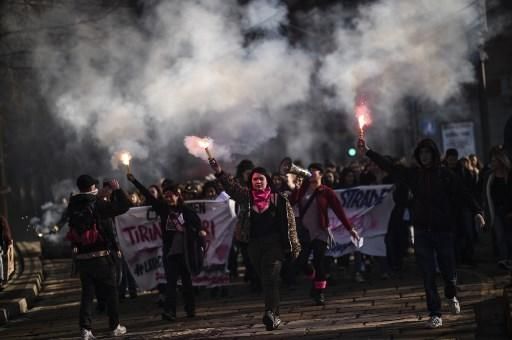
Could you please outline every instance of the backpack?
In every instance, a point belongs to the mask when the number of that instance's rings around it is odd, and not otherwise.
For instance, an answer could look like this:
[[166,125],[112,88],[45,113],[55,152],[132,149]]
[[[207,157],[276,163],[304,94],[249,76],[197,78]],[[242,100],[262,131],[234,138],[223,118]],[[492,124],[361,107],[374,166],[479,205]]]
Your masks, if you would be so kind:
[[69,220],[69,231],[67,235],[67,239],[77,246],[91,246],[104,241],[99,229],[99,219],[97,216],[95,206],[95,202],[91,202],[87,204],[72,209],[68,212]]

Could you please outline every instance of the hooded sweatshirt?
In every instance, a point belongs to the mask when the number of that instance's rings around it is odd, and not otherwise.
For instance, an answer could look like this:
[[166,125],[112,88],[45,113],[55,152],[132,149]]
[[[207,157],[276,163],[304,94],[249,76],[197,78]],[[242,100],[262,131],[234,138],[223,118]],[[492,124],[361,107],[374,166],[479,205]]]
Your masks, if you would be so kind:
[[[413,195],[412,204],[412,218],[415,228],[427,231],[446,232],[454,232],[456,225],[456,214],[458,206],[467,206],[474,214],[482,213],[482,210],[458,176],[446,168],[441,166],[441,159],[439,150],[433,140],[429,139],[420,140],[413,154],[420,167],[408,168],[394,164],[373,150],[367,151],[367,156],[380,167],[391,174],[399,181],[409,186]],[[428,148],[432,153],[432,164],[428,167],[420,163],[419,153],[422,148]]]

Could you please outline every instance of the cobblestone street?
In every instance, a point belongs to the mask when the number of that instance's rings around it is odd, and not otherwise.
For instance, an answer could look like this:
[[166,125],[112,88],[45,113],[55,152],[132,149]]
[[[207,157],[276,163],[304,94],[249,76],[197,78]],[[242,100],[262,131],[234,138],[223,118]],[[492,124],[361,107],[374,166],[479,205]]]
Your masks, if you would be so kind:
[[[502,288],[510,281],[510,277],[490,264],[479,266],[479,270],[459,269],[459,296],[462,306],[462,314],[450,316],[444,304],[443,327],[436,330],[425,329],[424,325],[427,318],[423,289],[412,259],[408,259],[406,270],[399,278],[395,277],[388,280],[381,280],[378,273],[369,273],[367,283],[355,283],[352,276],[339,269],[336,273],[337,285],[329,287],[326,306],[315,306],[308,296],[307,281],[292,291],[282,287],[282,303],[281,314],[283,323],[279,330],[267,333],[261,323],[262,311],[262,298],[249,290],[248,285],[239,281],[229,288],[229,297],[212,298],[208,289],[200,290],[197,297],[197,316],[193,319],[187,319],[182,309],[178,307],[178,321],[171,323],[161,321],[156,293],[142,293],[135,299],[126,299],[121,304],[121,321],[128,329],[127,339],[171,338],[184,339],[207,338],[240,338],[247,337],[292,339],[302,337],[315,339],[505,339]],[[69,260],[45,260],[43,264],[46,275],[43,289],[32,310],[0,329],[0,339],[70,339],[78,337],[79,279],[70,277],[71,264]],[[101,338],[108,338],[106,315],[96,315],[93,324],[95,335]]]

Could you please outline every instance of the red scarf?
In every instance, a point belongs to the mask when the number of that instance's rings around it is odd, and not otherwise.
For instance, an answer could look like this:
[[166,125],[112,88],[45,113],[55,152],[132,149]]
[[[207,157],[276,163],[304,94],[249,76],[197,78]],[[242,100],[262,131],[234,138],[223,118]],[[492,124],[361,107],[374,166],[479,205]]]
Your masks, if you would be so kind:
[[270,202],[271,189],[268,187],[262,191],[252,190],[253,205],[256,207],[256,211],[260,213],[264,212],[269,206]]

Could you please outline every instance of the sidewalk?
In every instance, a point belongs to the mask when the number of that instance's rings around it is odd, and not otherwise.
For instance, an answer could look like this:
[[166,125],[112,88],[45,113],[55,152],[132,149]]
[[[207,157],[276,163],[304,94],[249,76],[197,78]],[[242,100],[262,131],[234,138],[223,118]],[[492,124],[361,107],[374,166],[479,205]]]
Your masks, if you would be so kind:
[[17,242],[15,245],[16,272],[13,277],[8,283],[6,287],[0,294],[0,325],[4,325],[12,319],[17,317],[22,314],[27,313],[33,304],[34,300],[39,294],[42,288],[43,276],[43,268],[41,260],[41,250],[39,242]]

